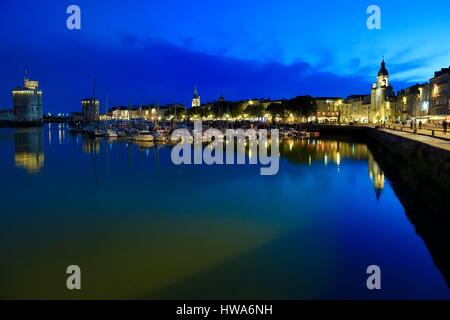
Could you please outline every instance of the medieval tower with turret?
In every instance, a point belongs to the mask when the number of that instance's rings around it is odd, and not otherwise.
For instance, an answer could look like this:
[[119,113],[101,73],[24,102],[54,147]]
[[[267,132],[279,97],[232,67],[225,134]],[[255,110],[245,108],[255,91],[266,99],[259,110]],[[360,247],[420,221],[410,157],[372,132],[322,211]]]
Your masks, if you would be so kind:
[[30,80],[27,71],[24,78],[24,83],[23,87],[18,87],[12,90],[13,105],[13,109],[15,117],[15,121],[19,123],[26,124],[42,124],[43,119],[42,104],[42,92],[39,88],[39,82]]

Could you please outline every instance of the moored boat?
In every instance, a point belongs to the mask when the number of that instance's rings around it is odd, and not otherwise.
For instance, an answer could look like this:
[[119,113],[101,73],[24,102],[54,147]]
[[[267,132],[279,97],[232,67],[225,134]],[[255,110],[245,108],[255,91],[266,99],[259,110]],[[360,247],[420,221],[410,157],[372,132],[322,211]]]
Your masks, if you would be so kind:
[[149,131],[145,130],[139,130],[137,134],[130,136],[129,139],[133,141],[138,141],[151,142],[155,140],[154,137]]
[[112,138],[116,138],[118,137],[118,133],[115,131],[111,129],[108,129],[105,133],[105,137]]
[[167,136],[166,133],[162,130],[155,130],[154,134],[153,132],[154,137],[154,141],[159,142],[163,142],[167,140]]

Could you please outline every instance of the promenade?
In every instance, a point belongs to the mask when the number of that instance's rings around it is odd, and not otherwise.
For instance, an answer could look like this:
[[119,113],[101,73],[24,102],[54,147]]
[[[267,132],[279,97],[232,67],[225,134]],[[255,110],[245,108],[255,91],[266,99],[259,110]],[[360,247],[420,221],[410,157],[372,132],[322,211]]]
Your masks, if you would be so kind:
[[409,127],[396,124],[388,124],[382,128],[377,125],[370,124],[350,125],[321,124],[319,125],[305,125],[302,127],[312,131],[316,130],[322,132],[349,132],[367,129],[377,131],[382,131],[397,136],[445,150],[450,152],[450,131],[445,134],[442,129],[438,128],[424,127],[421,129],[414,130]]
[[450,151],[450,132],[444,133],[443,129],[429,128],[424,128],[415,130],[405,126],[397,125],[386,125],[386,127],[378,130],[385,131],[395,135],[420,142],[439,148]]

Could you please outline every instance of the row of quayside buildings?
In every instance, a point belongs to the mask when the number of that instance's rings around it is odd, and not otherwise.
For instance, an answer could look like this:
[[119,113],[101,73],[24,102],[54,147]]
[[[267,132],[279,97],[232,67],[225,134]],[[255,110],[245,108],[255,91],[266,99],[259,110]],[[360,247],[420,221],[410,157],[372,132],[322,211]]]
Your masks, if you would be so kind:
[[[383,58],[376,80],[373,84],[370,95],[352,95],[346,98],[338,97],[321,97],[315,98],[317,105],[316,115],[304,120],[320,122],[365,123],[400,122],[405,123],[413,120],[434,125],[440,125],[445,121],[450,123],[450,67],[437,71],[427,83],[414,85],[395,93],[389,81],[389,73]],[[12,89],[13,105],[13,110],[0,110],[0,126],[30,125],[42,125],[43,121],[42,102],[42,92],[37,81],[29,80],[27,74],[24,79],[24,86]],[[87,123],[102,120],[124,120],[139,119],[152,120],[164,118],[170,110],[184,108],[184,105],[174,104],[162,106],[151,105],[128,107],[119,106],[108,110],[107,114],[100,115],[100,101],[94,97],[81,100],[82,112],[73,112],[71,116],[73,122]],[[281,103],[281,101],[251,99],[240,102],[244,109],[249,105],[257,104],[266,107],[271,103]],[[215,103],[201,104],[200,97],[195,88],[191,107],[202,107],[209,108],[213,107]],[[224,101],[223,96],[218,101]]]
[[316,98],[318,108],[317,115],[318,122],[339,121],[346,123],[352,122],[359,123],[384,123],[382,122],[405,123],[412,121],[426,123],[434,125],[442,125],[443,122],[450,122],[450,67],[435,72],[434,77],[424,84],[416,84],[395,93],[392,86],[389,81],[389,73],[383,58],[376,80],[372,86],[371,93],[367,95],[351,95],[345,99],[337,97],[327,98]]

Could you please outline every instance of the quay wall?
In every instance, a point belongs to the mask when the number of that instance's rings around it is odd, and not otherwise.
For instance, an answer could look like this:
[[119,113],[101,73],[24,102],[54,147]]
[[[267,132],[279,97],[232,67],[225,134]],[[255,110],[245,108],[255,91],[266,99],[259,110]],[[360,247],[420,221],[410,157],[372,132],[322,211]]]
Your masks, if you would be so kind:
[[[392,169],[390,174],[407,181],[409,187],[422,198],[423,202],[427,202],[431,206],[438,206],[432,210],[439,214],[439,208],[446,216],[450,217],[450,151],[430,145],[426,143],[407,138],[388,132],[371,128],[367,128],[366,134],[368,138],[368,143],[371,150],[380,158],[380,162],[384,163],[387,170]],[[433,203],[433,199],[437,200]],[[446,207],[442,206],[445,203]]]

